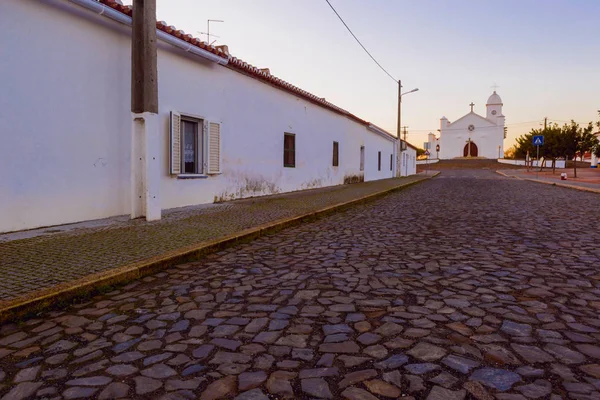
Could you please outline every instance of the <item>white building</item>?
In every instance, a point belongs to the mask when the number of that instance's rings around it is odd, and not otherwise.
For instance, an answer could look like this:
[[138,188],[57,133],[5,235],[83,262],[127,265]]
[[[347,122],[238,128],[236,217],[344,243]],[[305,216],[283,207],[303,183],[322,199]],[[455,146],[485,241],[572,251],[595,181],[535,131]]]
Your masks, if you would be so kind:
[[[435,139],[435,135],[429,134],[430,151],[433,155],[438,154],[440,159],[451,159],[459,157],[479,157],[493,159],[502,158],[504,153],[505,125],[505,117],[502,112],[503,102],[495,90],[488,100],[486,106],[486,117],[479,115],[473,111],[474,104],[470,103],[471,111],[454,122],[450,122],[446,117],[441,118],[439,139]],[[439,155],[435,150],[439,144]]]
[[406,141],[402,140],[402,150],[401,155],[400,176],[408,176],[413,175],[417,173],[416,166],[417,151],[417,147],[414,146]]
[[[139,119],[130,112],[131,94],[131,9],[109,0],[55,0],[49,1],[1,0],[0,47],[5,55],[0,61],[0,127],[4,144],[0,148],[0,233],[128,214],[132,217],[151,214],[160,219],[160,210],[190,205],[392,177],[396,175],[400,157],[397,153],[397,139],[389,133],[322,99],[229,55],[226,47],[214,48],[163,23],[158,23],[158,72],[159,110],[153,135],[138,139]],[[148,148],[147,167],[142,172],[136,167],[140,146]],[[143,200],[138,185],[149,188]]]

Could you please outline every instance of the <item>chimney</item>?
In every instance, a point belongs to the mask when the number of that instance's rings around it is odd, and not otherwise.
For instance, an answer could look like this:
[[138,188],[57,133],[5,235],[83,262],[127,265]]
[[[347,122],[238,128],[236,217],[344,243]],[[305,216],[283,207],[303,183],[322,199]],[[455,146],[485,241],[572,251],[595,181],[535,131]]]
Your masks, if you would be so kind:
[[228,46],[226,45],[218,45],[220,46],[216,46],[216,49],[220,50],[227,56],[231,55],[229,53]]

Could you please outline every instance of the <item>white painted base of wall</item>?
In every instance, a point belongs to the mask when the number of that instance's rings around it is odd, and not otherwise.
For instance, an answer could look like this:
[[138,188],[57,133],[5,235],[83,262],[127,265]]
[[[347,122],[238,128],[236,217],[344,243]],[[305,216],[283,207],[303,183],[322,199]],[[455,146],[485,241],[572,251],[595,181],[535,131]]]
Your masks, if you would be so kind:
[[428,160],[417,160],[416,163],[418,165],[425,165],[438,163],[441,160],[437,159],[432,159]]
[[[525,160],[516,160],[502,159],[498,159],[499,164],[500,163],[513,165],[526,166]],[[565,160],[557,160],[554,166],[558,169],[565,169]],[[552,160],[540,160],[544,167],[548,168],[552,168]],[[534,167],[538,167],[538,161],[536,160],[531,161],[530,166]]]
[[131,180],[131,219],[145,217],[147,221],[161,220],[160,188],[160,144],[158,123],[160,117],[154,113],[145,112],[140,114],[132,114]]

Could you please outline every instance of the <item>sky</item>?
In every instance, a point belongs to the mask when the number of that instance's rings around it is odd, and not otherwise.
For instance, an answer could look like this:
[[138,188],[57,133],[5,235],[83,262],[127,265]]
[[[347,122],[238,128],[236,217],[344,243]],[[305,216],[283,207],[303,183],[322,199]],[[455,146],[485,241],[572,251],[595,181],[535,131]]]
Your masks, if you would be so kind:
[[[437,133],[442,115],[453,122],[470,111],[469,103],[475,102],[474,112],[485,116],[485,104],[495,85],[503,101],[508,133],[505,148],[510,147],[518,136],[541,126],[545,117],[561,124],[572,119],[581,123],[598,120],[597,111],[600,107],[600,81],[598,74],[600,63],[600,0],[329,0],[338,12],[369,51],[396,80],[401,79],[405,92],[417,87],[419,91],[402,97],[402,125],[408,126],[408,141],[421,148],[429,132]],[[207,18],[226,21],[211,23],[211,34],[218,35],[215,45],[227,44],[231,54],[261,68],[270,68],[271,73],[393,133],[397,123],[397,83],[377,66],[355,41],[324,0],[157,0],[157,18],[206,41]]]

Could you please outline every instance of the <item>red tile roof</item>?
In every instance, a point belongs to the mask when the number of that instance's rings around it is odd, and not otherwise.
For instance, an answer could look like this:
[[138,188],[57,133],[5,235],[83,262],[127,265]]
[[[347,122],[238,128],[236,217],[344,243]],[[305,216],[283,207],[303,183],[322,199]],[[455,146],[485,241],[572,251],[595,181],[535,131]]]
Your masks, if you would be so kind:
[[[238,58],[229,55],[227,51],[222,46],[214,47],[189,34],[172,26],[168,26],[165,22],[159,21],[156,28],[168,34],[169,34],[211,53],[229,60],[227,67],[284,90],[337,113],[345,116],[367,127],[370,123],[339,107],[327,101],[323,98],[317,96],[295,86],[271,74],[268,69],[261,69],[251,65]],[[131,17],[132,15],[132,7],[122,5],[113,0],[96,0],[100,3]],[[392,139],[397,137],[384,130]]]
[[[190,35],[181,30],[177,30],[174,26],[167,25],[164,21],[157,21],[157,29],[180,39],[190,44],[198,47],[204,50],[219,56],[225,59],[229,58],[225,51],[201,41],[201,40]],[[132,6],[121,5],[114,0],[95,0],[100,3],[131,17],[132,17]]]

